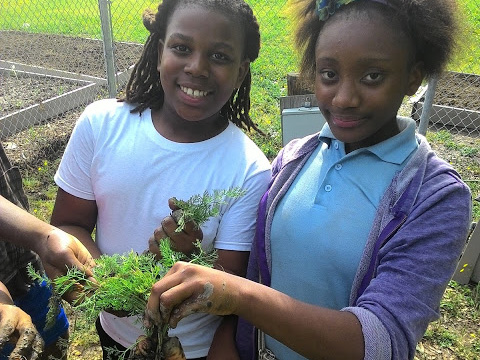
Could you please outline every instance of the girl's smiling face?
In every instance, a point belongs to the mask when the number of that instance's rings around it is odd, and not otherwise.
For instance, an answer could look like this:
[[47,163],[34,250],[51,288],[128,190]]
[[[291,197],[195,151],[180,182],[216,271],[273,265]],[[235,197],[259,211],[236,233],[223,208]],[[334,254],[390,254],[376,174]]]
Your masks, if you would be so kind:
[[159,44],[159,50],[158,69],[164,93],[164,103],[162,111],[186,121],[198,121],[208,119],[216,120],[220,110],[229,99],[235,89],[240,86],[249,68],[249,60],[244,58],[244,34],[238,23],[213,9],[209,9],[193,5],[186,7],[180,7],[175,10],[168,23],[165,40]]
[[373,17],[343,17],[339,14],[338,18],[332,17],[320,33],[317,41],[315,54],[316,60],[315,91],[319,106],[335,137],[345,143],[348,152],[378,143],[395,135],[399,132],[396,120],[397,112],[405,95],[413,95],[420,85],[423,78],[421,64],[410,64],[410,47],[407,39],[393,26],[389,26],[383,18]]

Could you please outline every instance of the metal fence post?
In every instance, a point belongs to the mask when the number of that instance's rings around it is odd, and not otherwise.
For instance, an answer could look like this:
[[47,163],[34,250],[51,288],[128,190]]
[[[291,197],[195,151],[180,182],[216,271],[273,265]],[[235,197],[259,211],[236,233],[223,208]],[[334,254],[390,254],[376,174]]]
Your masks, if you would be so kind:
[[109,95],[112,99],[116,96],[117,90],[115,63],[113,40],[113,36],[111,16],[110,0],[98,0],[100,14],[102,35],[106,70],[107,78],[107,82]]
[[432,109],[435,92],[437,84],[438,78],[437,76],[433,76],[428,82],[428,86],[425,95],[425,100],[423,104],[418,131],[421,135],[426,135],[428,125],[431,111]]
[[455,272],[452,279],[460,284],[468,284],[472,280],[478,283],[480,274],[480,262],[479,258],[480,252],[480,225],[472,222],[470,233],[468,237],[466,246],[460,258]]

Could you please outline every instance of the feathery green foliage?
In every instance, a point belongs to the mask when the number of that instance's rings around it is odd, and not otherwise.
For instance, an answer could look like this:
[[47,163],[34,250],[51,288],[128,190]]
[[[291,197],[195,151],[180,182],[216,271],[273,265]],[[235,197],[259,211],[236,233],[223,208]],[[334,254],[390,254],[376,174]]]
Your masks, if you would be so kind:
[[[76,268],[68,269],[67,274],[50,281],[45,275],[36,273],[33,268],[29,268],[30,276],[35,280],[47,281],[52,285],[54,290],[52,298],[57,304],[64,294],[72,290],[81,291],[80,296],[72,305],[75,309],[82,310],[88,319],[94,321],[102,310],[124,311],[131,315],[140,315],[144,311],[152,285],[165,274],[168,270],[155,260],[153,254],[138,254],[132,252],[122,255],[117,254],[110,256],[104,255],[97,259],[97,265],[94,270],[94,281],[88,279],[82,271]],[[47,317],[47,326],[55,319],[54,315],[57,308],[51,305]]]
[[218,216],[221,205],[226,203],[226,198],[237,198],[242,196],[245,194],[245,190],[238,188],[232,188],[225,190],[214,190],[213,194],[208,193],[207,191],[202,195],[195,195],[186,201],[175,199],[174,201],[177,206],[182,210],[182,214],[178,220],[178,227],[176,231],[179,232],[183,229],[186,223],[190,221],[194,221],[199,226],[205,222],[211,217]]
[[[72,290],[80,292],[80,297],[72,304],[73,308],[83,311],[87,319],[94,321],[102,310],[127,312],[129,316],[142,316],[145,310],[152,285],[164,276],[177,261],[185,261],[205,266],[212,267],[217,257],[216,251],[206,253],[202,248],[199,240],[195,245],[197,249],[192,255],[188,256],[171,248],[169,238],[160,240],[159,246],[162,256],[162,260],[156,260],[154,255],[150,253],[138,254],[132,251],[126,254],[102,255],[96,262],[96,266],[93,270],[94,280],[88,279],[81,270],[74,268],[69,269],[65,275],[52,280],[48,279],[45,274],[38,274],[33,267],[29,266],[29,275],[36,281],[45,281],[53,287],[54,291],[51,301],[52,305],[47,316],[47,325],[52,323],[55,319],[55,315],[63,295]],[[233,188],[228,190],[216,191],[212,194],[205,192],[203,196],[195,195],[187,201],[175,200],[176,204],[183,212],[178,223],[178,231],[182,230],[187,222],[193,221],[198,227],[213,216],[217,216],[221,205],[226,203],[226,198],[236,198],[244,195],[245,191],[237,188]]]

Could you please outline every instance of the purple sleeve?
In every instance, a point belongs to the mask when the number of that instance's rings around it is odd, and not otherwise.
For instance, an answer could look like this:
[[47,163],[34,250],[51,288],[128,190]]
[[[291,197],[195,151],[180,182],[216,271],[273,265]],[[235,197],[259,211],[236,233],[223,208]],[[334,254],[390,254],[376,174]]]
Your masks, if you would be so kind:
[[[391,347],[391,358],[395,360],[414,359],[416,343],[422,338],[429,323],[439,318],[439,305],[447,285],[453,274],[465,244],[468,229],[471,219],[471,195],[469,189],[454,173],[449,172],[425,177],[411,212],[402,226],[378,252],[378,265],[375,270],[375,275],[355,304],[355,308],[362,308],[369,312],[359,312],[348,308],[343,310],[354,312],[362,324],[366,349],[378,348],[381,343],[379,336],[379,329],[371,319],[371,315],[377,316],[390,336],[390,342],[384,342],[384,349],[380,349],[378,354]],[[374,356],[365,359],[381,359]]]

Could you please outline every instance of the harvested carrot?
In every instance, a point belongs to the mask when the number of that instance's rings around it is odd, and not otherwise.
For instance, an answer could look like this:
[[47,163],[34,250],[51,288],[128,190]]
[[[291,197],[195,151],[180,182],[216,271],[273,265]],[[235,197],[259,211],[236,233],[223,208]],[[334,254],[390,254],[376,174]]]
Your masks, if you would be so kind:
[[146,359],[153,358],[155,357],[150,354],[154,353],[154,349],[155,345],[152,341],[152,338],[149,337],[145,335],[141,335],[137,340],[137,344],[135,348],[130,354],[129,360],[140,359]]
[[162,351],[164,358],[164,360],[186,360],[182,347],[177,337],[170,337],[162,343]]

